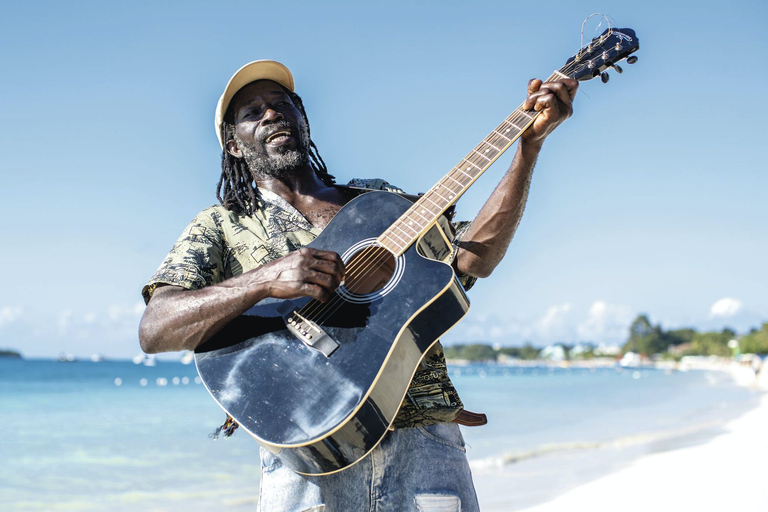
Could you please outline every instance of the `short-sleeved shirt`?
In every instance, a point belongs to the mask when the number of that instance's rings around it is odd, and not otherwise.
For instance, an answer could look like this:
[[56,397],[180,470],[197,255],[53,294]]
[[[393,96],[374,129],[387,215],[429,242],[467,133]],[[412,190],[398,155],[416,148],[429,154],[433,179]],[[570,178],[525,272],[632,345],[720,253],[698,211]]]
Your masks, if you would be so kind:
[[[297,210],[280,196],[268,190],[260,190],[258,208],[249,215],[231,211],[220,205],[209,207],[198,214],[184,231],[163,262],[141,292],[147,303],[157,286],[172,285],[194,290],[213,285],[268,263],[310,243],[320,234],[321,229],[314,226]],[[449,378],[442,346],[438,341],[425,356],[415,374],[393,425],[398,428],[431,424],[454,419],[464,406]],[[370,180],[354,179],[342,190],[353,196],[368,189],[404,192],[380,179]],[[450,224],[454,237],[453,258],[459,240],[468,227],[468,222]],[[466,289],[475,282],[472,276],[458,276]]]

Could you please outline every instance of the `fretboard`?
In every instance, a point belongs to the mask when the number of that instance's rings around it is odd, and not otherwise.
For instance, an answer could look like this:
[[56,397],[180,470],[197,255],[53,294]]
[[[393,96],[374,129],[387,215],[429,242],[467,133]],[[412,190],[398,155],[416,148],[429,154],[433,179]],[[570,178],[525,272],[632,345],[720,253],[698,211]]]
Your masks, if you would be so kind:
[[[476,146],[444,177],[433,187],[419,198],[402,216],[377,238],[377,242],[398,257],[403,253],[436,223],[437,219],[462,196],[465,191],[478,179],[483,172],[507,150],[534,121],[539,112],[523,110],[522,105],[517,108],[499,125]],[[557,71],[544,82],[549,82],[568,77],[560,71]]]

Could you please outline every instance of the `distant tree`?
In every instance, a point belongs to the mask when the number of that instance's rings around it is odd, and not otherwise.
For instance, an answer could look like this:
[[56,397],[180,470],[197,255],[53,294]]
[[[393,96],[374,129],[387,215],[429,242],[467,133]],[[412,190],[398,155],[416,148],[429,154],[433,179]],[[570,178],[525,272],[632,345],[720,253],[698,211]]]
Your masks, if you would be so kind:
[[534,347],[529,343],[521,347],[520,357],[523,359],[530,360],[538,358],[541,351],[541,349]]
[[471,344],[463,347],[461,354],[462,354],[461,358],[473,361],[496,361],[496,353],[491,346],[484,344]]
[[728,341],[733,338],[735,334],[732,330],[725,329],[721,332],[714,332],[696,333],[691,342],[691,347],[685,351],[685,355],[714,355],[726,357],[731,355],[732,351],[727,345]]
[[510,357],[526,360],[530,360],[538,358],[541,350],[532,346],[530,343],[526,343],[523,347],[501,347],[498,351],[499,354],[503,354]]
[[761,330],[754,329],[750,331],[750,334],[743,336],[739,343],[741,352],[745,353],[768,354],[768,323],[763,323]]
[[629,331],[629,338],[622,349],[622,353],[633,352],[649,355],[666,351],[669,345],[669,340],[659,325],[653,326],[646,314],[640,314],[631,325]]
[[459,344],[455,344],[457,345],[444,346],[444,354],[447,359],[459,359],[461,351],[465,345]]
[[676,346],[692,342],[694,337],[697,333],[694,329],[688,328],[683,329],[673,330],[665,332],[668,342],[668,346]]
[[444,347],[444,353],[447,359],[463,359],[471,361],[495,361],[497,354],[490,345],[477,343],[479,344],[460,344]]

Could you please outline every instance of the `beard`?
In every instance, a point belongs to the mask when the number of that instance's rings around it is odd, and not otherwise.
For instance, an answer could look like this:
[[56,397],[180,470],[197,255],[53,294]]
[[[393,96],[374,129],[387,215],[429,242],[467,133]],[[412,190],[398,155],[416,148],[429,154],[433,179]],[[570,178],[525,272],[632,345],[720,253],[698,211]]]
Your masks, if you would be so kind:
[[294,137],[299,136],[299,147],[295,149],[284,147],[277,147],[277,154],[268,153],[265,141],[266,135],[253,143],[249,143],[242,140],[235,134],[235,139],[243,154],[243,158],[255,180],[267,178],[279,178],[291,175],[303,167],[310,165],[309,150],[309,138],[307,122],[302,119],[298,135],[293,124],[287,121],[280,121],[274,124],[270,133],[276,130],[289,129]]

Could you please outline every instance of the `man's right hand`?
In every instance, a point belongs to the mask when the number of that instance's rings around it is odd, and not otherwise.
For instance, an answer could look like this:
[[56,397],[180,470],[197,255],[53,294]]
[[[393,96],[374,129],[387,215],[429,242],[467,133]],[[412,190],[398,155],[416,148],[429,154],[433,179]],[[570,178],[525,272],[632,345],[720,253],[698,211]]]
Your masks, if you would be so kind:
[[207,340],[228,323],[258,302],[268,297],[288,299],[308,296],[324,302],[328,300],[344,279],[344,265],[339,255],[333,252],[304,247],[267,264],[217,284],[196,290],[190,290],[177,286],[168,285],[156,288],[143,316],[139,329],[139,336],[142,347],[147,353],[152,353],[194,349]]
[[267,284],[267,296],[284,299],[288,299],[308,296],[323,302],[328,301],[344,279],[344,264],[337,253],[304,247],[247,273],[257,273],[256,279]]

